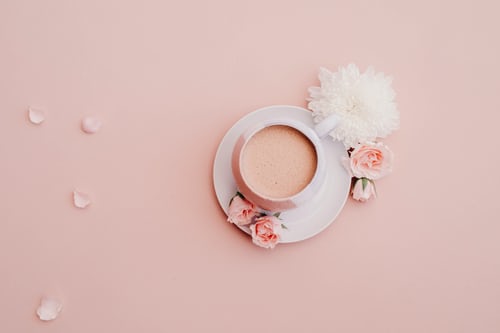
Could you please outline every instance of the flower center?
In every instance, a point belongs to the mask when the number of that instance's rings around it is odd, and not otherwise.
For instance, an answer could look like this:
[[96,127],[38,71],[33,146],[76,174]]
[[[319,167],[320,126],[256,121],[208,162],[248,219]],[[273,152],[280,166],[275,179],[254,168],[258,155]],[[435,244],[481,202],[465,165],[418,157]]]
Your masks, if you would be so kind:
[[355,113],[359,111],[359,106],[360,104],[358,99],[354,96],[350,96],[347,100],[346,107],[346,112],[351,113]]

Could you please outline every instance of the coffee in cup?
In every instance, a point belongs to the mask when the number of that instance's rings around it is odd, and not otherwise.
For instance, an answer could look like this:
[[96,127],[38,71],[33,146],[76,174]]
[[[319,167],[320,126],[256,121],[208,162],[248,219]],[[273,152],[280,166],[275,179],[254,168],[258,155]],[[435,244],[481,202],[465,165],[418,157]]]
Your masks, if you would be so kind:
[[297,207],[314,196],[323,184],[326,172],[326,164],[320,136],[324,136],[336,125],[337,121],[332,119],[313,128],[301,122],[290,119],[275,119],[251,128],[240,136],[234,148],[232,158],[232,170],[239,191],[249,200],[261,208],[272,212],[281,211]]
[[293,196],[303,190],[311,181],[316,171],[317,155],[314,146],[308,138],[293,127],[282,125],[274,125],[261,129],[250,138],[242,151],[242,158],[241,173],[249,187],[255,192],[270,198],[280,199]]

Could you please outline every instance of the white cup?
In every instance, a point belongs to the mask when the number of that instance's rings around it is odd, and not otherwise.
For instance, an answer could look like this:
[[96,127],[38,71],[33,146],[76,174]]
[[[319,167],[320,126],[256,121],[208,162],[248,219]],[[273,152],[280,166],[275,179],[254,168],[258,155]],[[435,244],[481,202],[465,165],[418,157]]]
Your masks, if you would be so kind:
[[[302,122],[291,119],[280,118],[270,119],[249,128],[239,137],[234,147],[232,155],[232,171],[239,191],[247,199],[262,209],[272,212],[279,212],[295,208],[312,199],[319,191],[324,182],[327,170],[325,154],[321,141],[332,130],[337,126],[339,119],[337,116],[333,115],[328,117],[321,122],[312,127]],[[255,134],[268,127],[277,125],[287,126],[296,130],[306,137],[310,142],[314,148],[316,155],[316,166],[314,175],[308,184],[300,191],[290,196],[276,198],[268,196],[253,189],[253,187],[244,176],[243,165],[243,153],[247,144]]]

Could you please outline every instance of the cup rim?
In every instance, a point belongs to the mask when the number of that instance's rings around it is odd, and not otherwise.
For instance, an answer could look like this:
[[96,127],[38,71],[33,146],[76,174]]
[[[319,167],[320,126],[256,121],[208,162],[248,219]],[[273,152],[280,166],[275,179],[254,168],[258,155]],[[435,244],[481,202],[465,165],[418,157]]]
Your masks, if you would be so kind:
[[[264,124],[259,124],[252,127],[244,133],[245,141],[240,150],[238,160],[239,167],[242,180],[248,188],[256,196],[260,197],[261,199],[279,204],[291,201],[299,201],[300,197],[304,196],[315,183],[317,183],[325,163],[323,154],[321,150],[321,140],[316,133],[314,129],[303,123],[292,119],[277,118],[269,121]],[[290,127],[298,131],[307,138],[313,147],[316,155],[316,168],[313,176],[307,185],[298,192],[290,196],[278,198],[266,196],[257,191],[249,184],[245,178],[242,163],[243,153],[248,143],[255,134],[266,128],[273,126],[281,126],[289,126]]]

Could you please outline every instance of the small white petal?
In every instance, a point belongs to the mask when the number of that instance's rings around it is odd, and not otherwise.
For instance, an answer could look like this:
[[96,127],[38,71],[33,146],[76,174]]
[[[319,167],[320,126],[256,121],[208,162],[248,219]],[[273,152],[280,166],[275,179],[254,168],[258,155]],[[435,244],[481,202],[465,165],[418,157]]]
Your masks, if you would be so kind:
[[41,124],[45,119],[45,115],[43,110],[30,107],[28,112],[29,118],[30,121],[34,124]]
[[62,303],[59,301],[53,298],[43,297],[41,300],[40,306],[38,308],[36,312],[40,320],[45,321],[55,320],[62,309]]
[[73,198],[74,204],[77,208],[81,208],[82,209],[87,207],[91,202],[89,195],[85,193],[81,192],[75,190],[73,193]]
[[96,133],[100,128],[102,124],[100,120],[98,118],[92,117],[86,117],[82,119],[81,127],[84,132],[90,134]]

